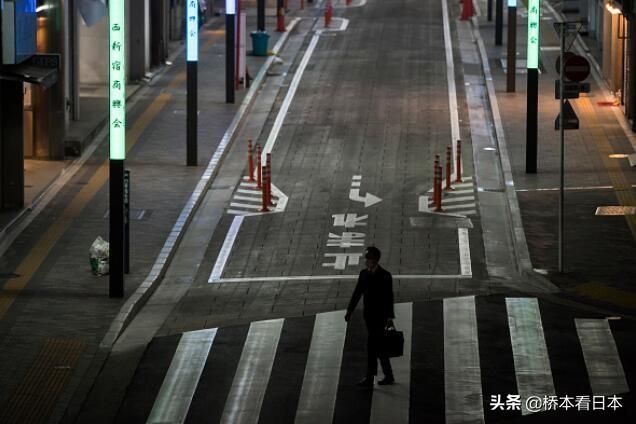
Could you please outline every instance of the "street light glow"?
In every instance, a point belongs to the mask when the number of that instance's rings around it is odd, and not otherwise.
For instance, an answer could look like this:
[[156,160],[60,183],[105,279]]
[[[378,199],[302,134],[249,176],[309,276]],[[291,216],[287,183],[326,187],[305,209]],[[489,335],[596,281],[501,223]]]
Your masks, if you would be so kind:
[[187,30],[188,34],[186,42],[187,57],[187,61],[198,61],[198,5],[197,0],[188,0],[186,4],[187,12],[186,10],[187,22]]
[[539,33],[540,11],[540,0],[528,0],[528,10],[527,53],[527,69],[538,69],[539,49],[539,39],[540,35]]
[[125,130],[126,109],[125,84],[126,80],[125,65],[125,0],[110,0],[109,11],[109,51],[110,55],[109,72],[109,127],[110,159],[121,160],[125,159],[126,150],[125,141]]

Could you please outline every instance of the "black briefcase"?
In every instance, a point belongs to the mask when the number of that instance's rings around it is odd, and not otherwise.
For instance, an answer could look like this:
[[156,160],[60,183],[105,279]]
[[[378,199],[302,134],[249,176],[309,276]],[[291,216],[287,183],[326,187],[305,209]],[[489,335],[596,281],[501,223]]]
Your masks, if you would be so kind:
[[403,356],[404,340],[403,332],[395,330],[394,328],[385,330],[382,339],[380,343],[381,345],[380,350],[389,357],[398,357]]

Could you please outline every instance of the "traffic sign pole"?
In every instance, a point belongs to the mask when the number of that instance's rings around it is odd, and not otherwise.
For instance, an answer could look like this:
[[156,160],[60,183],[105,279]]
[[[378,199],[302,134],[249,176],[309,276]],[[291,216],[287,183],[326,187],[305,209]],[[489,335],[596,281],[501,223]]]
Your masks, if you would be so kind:
[[560,60],[559,79],[560,83],[559,92],[559,103],[560,150],[560,163],[559,186],[558,226],[558,272],[561,273],[564,271],[564,209],[564,177],[565,157],[564,152],[565,146],[564,137],[565,133],[564,118],[564,85],[565,63],[564,57],[565,53],[565,24],[560,24]]

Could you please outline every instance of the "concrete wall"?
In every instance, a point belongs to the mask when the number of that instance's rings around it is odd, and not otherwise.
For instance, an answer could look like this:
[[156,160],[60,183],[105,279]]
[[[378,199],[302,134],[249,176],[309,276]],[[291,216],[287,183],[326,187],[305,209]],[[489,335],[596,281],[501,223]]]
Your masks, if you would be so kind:
[[108,19],[106,17],[92,27],[88,27],[80,17],[79,28],[79,62],[80,84],[94,84],[99,85],[108,83],[108,66],[109,62],[108,47]]

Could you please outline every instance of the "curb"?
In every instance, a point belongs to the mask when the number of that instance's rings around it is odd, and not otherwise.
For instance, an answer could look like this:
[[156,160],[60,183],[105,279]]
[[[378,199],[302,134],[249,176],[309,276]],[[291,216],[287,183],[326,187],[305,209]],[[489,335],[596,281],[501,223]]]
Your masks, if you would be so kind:
[[478,18],[474,16],[470,19],[472,27],[472,32],[478,48],[488,95],[488,99],[495,127],[495,134],[500,154],[498,155],[504,181],[507,208],[511,226],[511,237],[513,244],[517,271],[522,276],[533,286],[540,291],[555,292],[560,290],[545,278],[534,272],[528,248],[519,205],[514,186],[513,174],[503,128],[488,58],[484,43],[479,30]]

